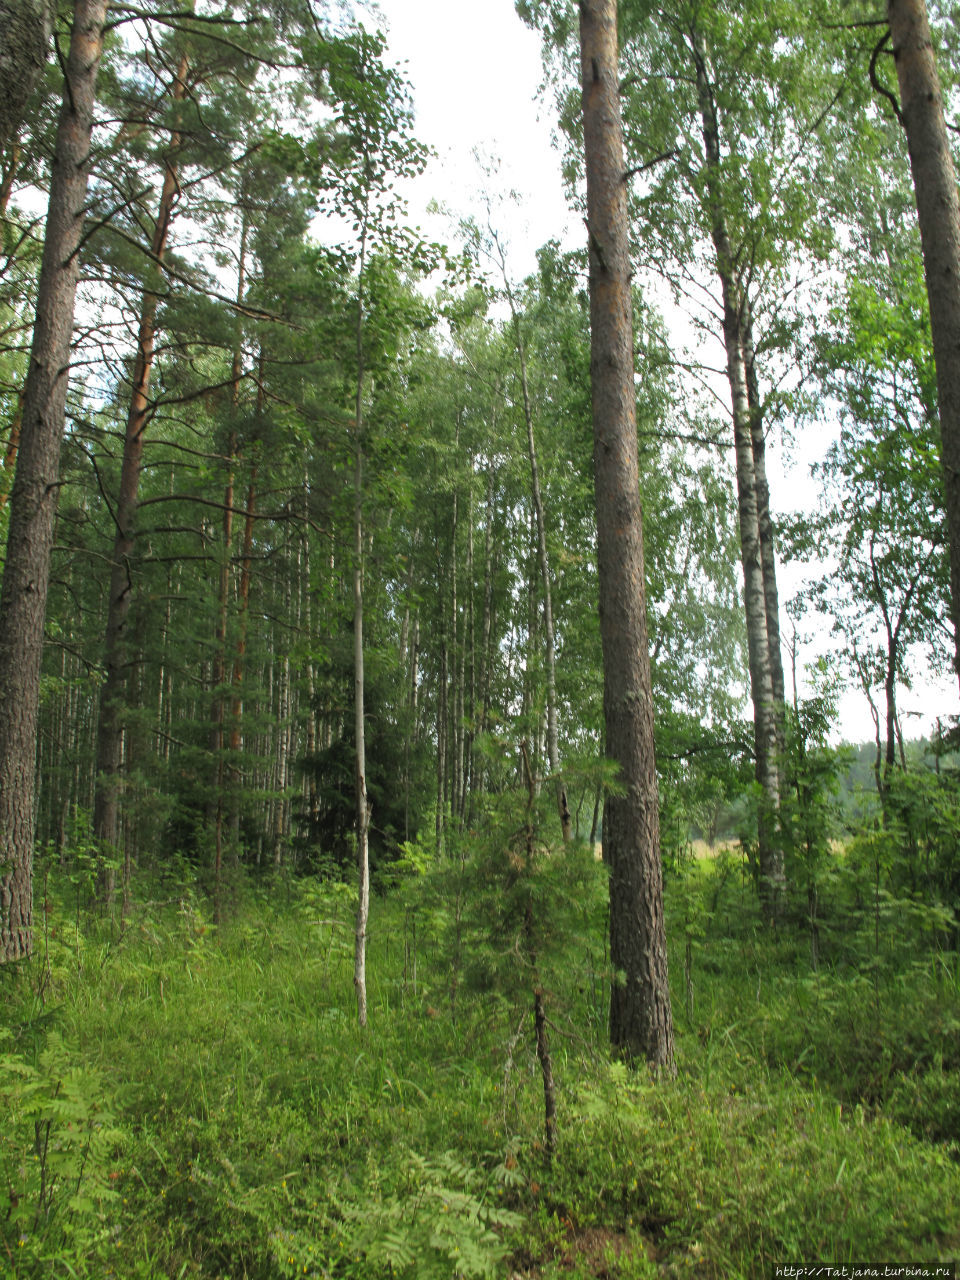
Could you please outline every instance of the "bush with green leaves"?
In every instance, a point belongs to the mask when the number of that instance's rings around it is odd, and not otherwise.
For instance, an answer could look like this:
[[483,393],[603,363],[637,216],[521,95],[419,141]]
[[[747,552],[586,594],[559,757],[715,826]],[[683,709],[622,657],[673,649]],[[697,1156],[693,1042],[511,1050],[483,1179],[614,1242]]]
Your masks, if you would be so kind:
[[[111,1242],[113,1214],[118,1196],[114,1184],[119,1175],[121,1135],[110,1103],[104,1098],[104,1082],[100,1072],[81,1065],[56,1032],[51,1032],[35,1063],[26,1055],[8,1050],[0,1055],[0,1112],[4,1117],[0,1135],[0,1237],[13,1275],[30,1274],[43,1267],[48,1275],[76,1275],[77,1259],[103,1259]],[[0,1028],[0,1044],[12,1038]]]
[[907,1259],[915,1263],[955,1260],[960,1242],[960,1172],[946,1155],[913,1138],[888,1120],[870,1120],[862,1107],[849,1111],[830,1097],[742,1065],[707,1084],[682,1072],[676,1081],[654,1080],[615,1064],[579,1086],[573,1106],[573,1121],[561,1139],[555,1173],[540,1207],[541,1224],[560,1221],[575,1229],[602,1223],[625,1234],[631,1255],[643,1254],[652,1245],[661,1261],[660,1276],[757,1277],[772,1275],[775,1264],[815,1259],[836,1263],[870,1258]]
[[[123,931],[82,919],[80,967],[71,911],[65,941],[57,885],[51,884],[50,974],[40,1009],[36,993],[44,956],[18,973],[6,969],[0,1104],[11,1117],[0,1144],[1,1191],[18,1199],[0,1235],[0,1272],[22,1280],[180,1277],[216,1280],[370,1280],[504,1276],[630,1280],[689,1275],[766,1278],[777,1255],[949,1257],[960,1212],[960,1172],[945,1147],[955,1121],[960,1050],[960,985],[927,929],[914,934],[929,950],[879,970],[880,1018],[873,971],[856,960],[870,936],[847,950],[851,962],[810,971],[802,926],[772,934],[760,921],[751,885],[736,855],[690,863],[682,880],[668,876],[666,909],[675,997],[683,999],[684,922],[696,929],[692,1020],[678,1020],[679,1079],[657,1083],[609,1064],[605,1041],[605,872],[588,850],[544,850],[530,869],[515,866],[516,806],[437,857],[426,843],[407,848],[386,896],[372,900],[368,1028],[357,1027],[352,978],[353,890],[334,882],[288,882],[244,887],[233,916],[217,929],[195,898],[135,908]],[[524,892],[545,903],[538,953],[549,999],[559,1121],[552,1161],[544,1151],[542,1089],[525,968],[513,949],[524,920]],[[461,980],[450,999],[457,887],[461,892]],[[48,1168],[42,1186],[36,1144],[49,1120]]]

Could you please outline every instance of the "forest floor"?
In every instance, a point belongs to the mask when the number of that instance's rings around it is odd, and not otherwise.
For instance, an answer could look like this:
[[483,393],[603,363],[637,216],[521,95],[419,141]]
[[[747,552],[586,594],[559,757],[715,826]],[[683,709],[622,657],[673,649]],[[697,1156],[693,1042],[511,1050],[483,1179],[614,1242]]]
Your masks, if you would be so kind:
[[87,919],[65,892],[41,895],[42,938],[33,962],[0,971],[0,1272],[15,1277],[222,1278],[513,1278],[773,1277],[779,1265],[948,1266],[960,1254],[960,977],[956,953],[938,950],[927,922],[907,915],[820,920],[818,969],[801,919],[772,937],[756,920],[749,883],[729,855],[668,875],[667,901],[678,1059],[677,1079],[656,1080],[611,1061],[605,1044],[606,974],[603,870],[585,848],[578,855],[597,892],[580,895],[540,974],[547,991],[560,1127],[552,1159],[545,1147],[542,1092],[526,973],[503,979],[496,930],[415,876],[373,900],[369,954],[370,1025],[357,1027],[353,986],[352,888],[307,882],[238,887],[221,929],[188,884],[153,886],[164,905],[138,904],[124,927]]

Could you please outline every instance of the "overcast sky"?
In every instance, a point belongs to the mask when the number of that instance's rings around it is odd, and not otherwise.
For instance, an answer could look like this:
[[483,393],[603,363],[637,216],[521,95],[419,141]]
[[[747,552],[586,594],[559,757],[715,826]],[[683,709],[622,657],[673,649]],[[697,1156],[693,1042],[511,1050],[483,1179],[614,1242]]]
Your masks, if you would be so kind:
[[390,60],[401,63],[413,87],[417,137],[438,152],[425,174],[410,191],[411,217],[438,239],[452,234],[446,221],[428,218],[426,207],[431,199],[448,207],[453,215],[468,213],[485,178],[473,157],[474,150],[500,159],[502,186],[518,191],[522,198],[521,212],[510,229],[511,273],[520,278],[536,268],[535,250],[552,237],[569,238],[577,229],[567,210],[562,187],[559,152],[551,145],[553,103],[536,101],[541,75],[539,36],[519,20],[512,0],[473,0],[469,3],[434,0],[381,0],[378,6],[388,30]]

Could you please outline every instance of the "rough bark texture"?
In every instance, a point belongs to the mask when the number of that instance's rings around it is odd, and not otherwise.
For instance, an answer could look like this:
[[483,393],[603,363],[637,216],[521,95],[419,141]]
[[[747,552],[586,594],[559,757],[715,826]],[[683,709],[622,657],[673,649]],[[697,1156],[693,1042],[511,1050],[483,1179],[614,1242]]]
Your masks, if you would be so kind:
[[76,287],[79,274],[78,255],[86,194],[93,110],[106,10],[106,0],[78,0],[75,9],[63,104],[58,125],[32,347],[23,404],[21,440],[14,483],[0,609],[0,961],[21,958],[32,951],[32,870],[37,723],[44,620],[59,480],[59,453],[63,434]]
[[942,96],[924,0],[888,0],[887,13],[899,83],[901,119],[907,138],[919,220],[936,369],[951,573],[951,612],[955,635],[955,668],[960,681],[960,201],[943,111]]
[[613,1046],[628,1060],[645,1059],[658,1068],[673,1070],[674,1048],[663,910],[657,784],[654,753],[652,695],[646,618],[641,505],[639,491],[631,284],[621,118],[618,90],[616,0],[582,0],[580,11],[584,137],[586,164],[590,270],[591,362],[601,639],[603,655],[606,752],[618,765],[624,795],[607,797],[602,838],[610,871],[611,960],[617,975],[611,991],[610,1032]]
[[[126,632],[133,596],[132,559],[134,550],[139,481],[146,429],[150,417],[149,390],[155,353],[159,279],[153,288],[143,289],[137,342],[115,514],[116,523],[103,660],[105,674],[100,694],[96,766],[97,779],[94,810],[94,833],[107,855],[117,848],[120,838],[120,773],[123,756],[123,714],[129,658]],[[181,136],[174,131],[171,138],[151,246],[152,262],[148,269],[155,276],[165,256],[170,223],[179,194],[176,158]],[[183,58],[171,94],[174,102],[184,100],[187,60]],[[106,902],[112,897],[114,878],[111,863],[100,875],[100,895]]]
[[[758,821],[758,851],[761,901],[768,917],[776,917],[782,905],[785,889],[784,857],[778,829],[780,800],[779,731],[783,716],[777,714],[771,666],[771,641],[758,506],[756,451],[745,359],[743,298],[734,273],[734,261],[719,188],[720,142],[717,114],[707,70],[705,50],[695,36],[694,51],[705,160],[706,195],[710,205],[711,232],[723,305],[723,331],[734,433],[739,525],[751,694],[754,710],[756,776],[762,790]],[[779,626],[776,618],[776,645],[779,658]]]
[[0,149],[17,135],[28,99],[38,83],[46,60],[50,43],[55,9],[47,0],[0,0]]

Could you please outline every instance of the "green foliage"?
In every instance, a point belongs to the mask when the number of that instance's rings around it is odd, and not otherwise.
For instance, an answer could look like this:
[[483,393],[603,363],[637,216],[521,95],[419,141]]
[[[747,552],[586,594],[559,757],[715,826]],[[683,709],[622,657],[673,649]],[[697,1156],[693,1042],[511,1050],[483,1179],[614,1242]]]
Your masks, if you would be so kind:
[[898,853],[891,869],[891,884],[897,891],[914,895],[929,903],[956,903],[960,894],[960,773],[951,767],[938,772],[922,766],[915,769],[895,771],[891,777],[887,797],[887,822]]
[[[0,1055],[0,1109],[4,1117],[0,1140],[0,1239],[14,1275],[29,1275],[44,1267],[50,1275],[76,1275],[70,1265],[78,1259],[90,1261],[107,1258],[118,1195],[114,1184],[119,1175],[119,1148],[124,1136],[116,1126],[114,1107],[103,1096],[104,1081],[101,1072],[78,1063],[74,1054],[53,1031],[34,1064],[25,1054],[7,1051]],[[11,1041],[10,1033],[0,1027],[0,1044]],[[83,1274],[97,1274],[94,1267]]]
[[[228,1278],[437,1276],[653,1276],[763,1277],[785,1252],[833,1258],[949,1258],[960,1204],[958,1167],[936,1143],[956,1141],[960,1007],[953,952],[938,951],[927,921],[884,915],[878,1015],[869,900],[856,923],[857,871],[839,866],[824,901],[821,967],[809,971],[802,918],[773,939],[763,926],[735,855],[687,863],[683,880],[667,877],[667,914],[675,988],[682,984],[684,927],[696,941],[693,1019],[680,1025],[678,1080],[655,1082],[605,1061],[604,870],[588,856],[576,872],[553,856],[532,872],[538,906],[557,896],[538,934],[549,991],[560,1120],[556,1152],[548,1165],[542,1144],[542,1092],[529,1012],[528,975],[512,950],[523,906],[508,838],[518,830],[515,817],[494,813],[505,852],[454,843],[440,861],[426,843],[407,845],[388,899],[374,898],[370,928],[370,1025],[357,1029],[352,986],[352,890],[311,880],[244,889],[233,920],[216,931],[194,900],[136,908],[122,935],[85,929],[83,970],[78,972],[73,941],[60,941],[74,889],[51,872],[49,973],[41,1012],[30,968],[6,989],[0,1090],[8,1123],[0,1135],[1,1193],[20,1196],[1,1240],[11,1274],[30,1280],[49,1275]],[[450,995],[460,883],[462,965],[473,976]],[[478,891],[472,860],[499,871],[472,912],[465,890]],[[49,1135],[45,1191],[35,1156],[37,1126]],[[846,894],[843,919],[825,908]]]
[[392,1275],[441,1280],[451,1277],[493,1277],[509,1249],[503,1238],[504,1229],[519,1227],[521,1217],[497,1204],[495,1178],[483,1175],[452,1150],[427,1158],[412,1151],[400,1150],[373,1172],[369,1182],[351,1196],[333,1200],[343,1223],[344,1251],[360,1265],[344,1274],[363,1276]]
[[[613,1069],[578,1092],[577,1125],[567,1137],[555,1194],[567,1215],[609,1222],[611,1206],[618,1205],[618,1226],[654,1238],[666,1275],[763,1276],[785,1257],[829,1258],[836,1262],[872,1256],[934,1261],[944,1258],[940,1243],[954,1228],[955,1175],[947,1156],[906,1137],[898,1126],[883,1120],[869,1123],[862,1108],[848,1112],[827,1095],[807,1092],[748,1068],[705,1085],[692,1079],[652,1083]],[[928,1186],[944,1187],[944,1178],[954,1186],[946,1195],[927,1196]]]

